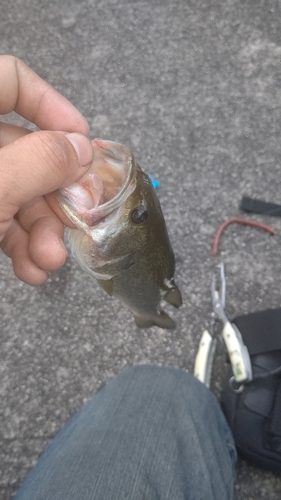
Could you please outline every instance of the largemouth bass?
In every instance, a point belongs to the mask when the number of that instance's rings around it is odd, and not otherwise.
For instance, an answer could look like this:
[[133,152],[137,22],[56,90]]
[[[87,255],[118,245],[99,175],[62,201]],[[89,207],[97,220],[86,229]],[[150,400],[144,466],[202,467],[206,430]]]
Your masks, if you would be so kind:
[[95,279],[108,294],[117,297],[131,309],[138,327],[145,328],[155,325],[164,328],[175,328],[175,323],[161,308],[162,299],[178,308],[182,303],[181,294],[174,281],[175,261],[174,255],[169,239],[160,203],[149,178],[136,163],[130,150],[120,144],[110,141],[96,139],[92,142],[94,150],[94,158],[91,168],[78,184],[56,191],[55,195],[64,212],[78,229],[68,229],[68,238],[72,252],[82,268]]

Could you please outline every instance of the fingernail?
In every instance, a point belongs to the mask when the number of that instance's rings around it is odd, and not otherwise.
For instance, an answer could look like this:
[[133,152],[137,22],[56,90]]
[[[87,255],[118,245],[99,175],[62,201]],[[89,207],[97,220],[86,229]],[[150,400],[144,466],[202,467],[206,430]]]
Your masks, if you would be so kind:
[[66,135],[67,138],[71,143],[75,150],[77,155],[78,161],[81,167],[85,167],[87,166],[92,162],[93,158],[93,148],[91,143],[89,139],[85,136],[81,134],[77,133],[70,133]]

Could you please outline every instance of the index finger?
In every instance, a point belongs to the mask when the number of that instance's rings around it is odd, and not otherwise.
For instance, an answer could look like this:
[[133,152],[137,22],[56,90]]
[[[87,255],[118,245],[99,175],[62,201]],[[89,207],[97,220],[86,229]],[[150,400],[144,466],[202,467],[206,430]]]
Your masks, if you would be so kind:
[[6,114],[14,111],[31,122],[37,125],[40,129],[51,130],[58,130],[72,132],[79,132],[85,135],[89,134],[89,127],[86,120],[76,108],[65,98],[50,85],[41,78],[22,61],[14,56],[4,55],[0,57],[0,114]]

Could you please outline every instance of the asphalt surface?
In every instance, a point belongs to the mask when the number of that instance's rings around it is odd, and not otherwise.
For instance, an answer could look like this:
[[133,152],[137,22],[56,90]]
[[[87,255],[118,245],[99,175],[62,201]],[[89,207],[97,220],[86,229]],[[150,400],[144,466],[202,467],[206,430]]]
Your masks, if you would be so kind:
[[[20,282],[14,277],[9,259],[0,255],[1,373],[0,444],[0,497],[4,500],[10,498],[47,443],[70,416],[74,414],[97,390],[100,386],[125,367],[136,363],[156,363],[192,370],[201,331],[207,326],[211,309],[210,282],[218,261],[210,252],[214,232],[220,223],[228,217],[240,215],[239,204],[243,194],[278,203],[280,199],[281,59],[280,1],[152,0],[147,1],[101,0],[64,1],[0,0],[0,52],[17,55],[75,104],[89,121],[92,135],[120,142],[131,148],[143,169],[162,182],[158,191],[177,260],[176,280],[182,291],[184,304],[179,311],[169,310],[177,322],[177,330],[170,332],[156,327],[145,330],[137,330],[130,312],[98,288],[94,282],[81,271],[71,257],[60,271],[52,274],[46,285],[34,288]],[[233,226],[227,229],[221,243],[227,274],[227,312],[229,317],[270,307],[280,307],[280,287],[281,265],[280,254],[281,220],[266,216],[252,216],[256,220],[272,224],[278,230],[275,238],[252,228]],[[257,469],[239,460],[236,487],[238,500],[278,500],[281,496],[281,477]],[[226,368],[224,347],[220,344],[215,361],[213,388],[218,395]],[[13,116],[4,118],[13,123],[23,123]]]

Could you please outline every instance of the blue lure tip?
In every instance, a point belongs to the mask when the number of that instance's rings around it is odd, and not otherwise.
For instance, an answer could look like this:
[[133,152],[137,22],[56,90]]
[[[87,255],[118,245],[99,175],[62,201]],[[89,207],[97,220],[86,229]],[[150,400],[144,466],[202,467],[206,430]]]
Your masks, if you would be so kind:
[[159,186],[160,188],[160,182],[157,180],[153,179],[153,178],[149,173],[148,175],[152,183],[152,185],[156,190]]

